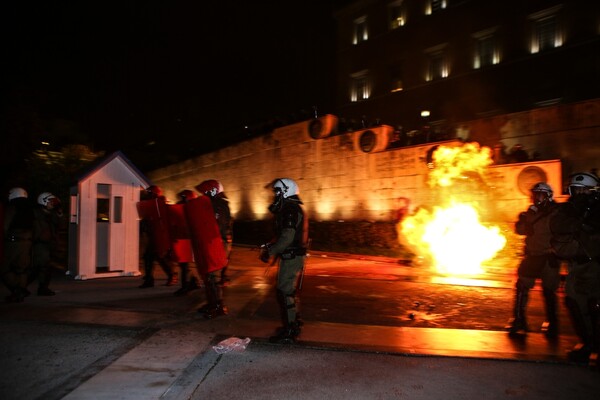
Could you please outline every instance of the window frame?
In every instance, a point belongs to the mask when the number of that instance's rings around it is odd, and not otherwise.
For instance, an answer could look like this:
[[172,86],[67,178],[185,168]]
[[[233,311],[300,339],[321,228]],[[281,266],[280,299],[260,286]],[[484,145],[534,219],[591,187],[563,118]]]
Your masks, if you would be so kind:
[[388,3],[388,25],[390,30],[394,30],[400,28],[406,24],[406,8],[404,4],[404,0],[396,0]]
[[371,88],[368,70],[362,70],[357,72],[350,75],[351,82],[350,89],[350,102],[358,102],[368,100],[370,96],[371,92]]
[[564,43],[564,36],[562,27],[560,22],[559,13],[562,8],[561,4],[548,8],[529,15],[528,18],[531,22],[531,27],[529,49],[531,55],[561,47]]
[[427,67],[425,73],[425,81],[429,82],[447,78],[450,72],[447,50],[447,42],[439,45],[431,47],[425,50],[425,52],[427,59]]
[[[473,64],[473,69],[478,69],[487,67],[501,63],[500,62],[500,54],[497,35],[497,27],[487,29],[477,32],[472,35],[474,41]],[[483,47],[487,47],[488,49],[483,49]]]
[[352,41],[353,45],[357,45],[364,42],[368,41],[368,28],[367,17],[368,16],[364,15],[355,19],[353,22],[353,36]]

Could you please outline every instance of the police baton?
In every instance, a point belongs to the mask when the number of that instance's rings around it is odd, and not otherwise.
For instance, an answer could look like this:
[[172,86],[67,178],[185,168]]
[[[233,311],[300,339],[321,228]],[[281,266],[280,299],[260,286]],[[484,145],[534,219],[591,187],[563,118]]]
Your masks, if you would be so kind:
[[[305,271],[307,261],[306,258],[301,269],[297,288],[297,292],[301,291],[302,288]],[[305,255],[308,259],[309,255],[309,251],[311,242],[310,238],[307,243],[306,251],[306,255]]]

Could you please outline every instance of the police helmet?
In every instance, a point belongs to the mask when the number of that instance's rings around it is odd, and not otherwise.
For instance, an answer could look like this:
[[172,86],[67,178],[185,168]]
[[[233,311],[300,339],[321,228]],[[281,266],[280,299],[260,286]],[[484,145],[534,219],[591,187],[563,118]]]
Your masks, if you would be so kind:
[[17,198],[28,198],[28,194],[26,190],[20,187],[14,187],[9,190],[8,195],[8,200],[10,201]]

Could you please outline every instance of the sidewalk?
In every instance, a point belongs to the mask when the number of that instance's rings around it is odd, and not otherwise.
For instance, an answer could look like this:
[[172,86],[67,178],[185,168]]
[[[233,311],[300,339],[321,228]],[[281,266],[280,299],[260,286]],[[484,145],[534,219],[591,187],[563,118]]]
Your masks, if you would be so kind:
[[[279,323],[276,319],[257,318],[254,312],[265,299],[264,266],[259,263],[253,253],[237,251],[230,267],[236,276],[231,289],[227,292],[230,315],[211,321],[204,320],[197,315],[199,296],[176,297],[171,294],[177,287],[158,286],[151,289],[138,290],[139,278],[114,278],[79,281],[56,279],[52,286],[59,294],[49,298],[30,296],[25,303],[0,306],[0,320],[12,329],[0,337],[13,345],[5,356],[11,374],[27,376],[35,371],[14,359],[10,351],[28,353],[34,348],[26,339],[36,327],[47,331],[40,333],[47,342],[45,349],[55,351],[57,355],[37,367],[34,379],[41,385],[35,396],[27,397],[32,391],[13,390],[8,383],[0,393],[4,399],[17,398],[114,399],[203,398],[209,392],[213,398],[280,398],[286,393],[275,390],[276,375],[308,354],[306,368],[295,381],[291,375],[288,379],[304,389],[296,394],[287,393],[286,398],[312,398],[321,394],[327,398],[370,398],[374,397],[335,397],[334,393],[314,392],[310,395],[303,390],[331,373],[313,374],[325,365],[341,369],[337,378],[330,378],[332,387],[342,388],[344,382],[356,382],[376,372],[382,376],[389,374],[390,363],[429,365],[435,369],[450,363],[452,367],[484,365],[502,376],[511,370],[532,368],[541,372],[552,383],[551,375],[573,376],[571,381],[585,384],[584,389],[599,388],[598,372],[567,363],[565,353],[577,342],[573,336],[561,336],[557,341],[548,341],[542,334],[530,333],[519,339],[511,338],[503,331],[468,330],[433,328],[415,328],[329,323],[306,321],[299,345],[287,346],[271,346],[267,340]],[[251,338],[250,346],[242,353],[218,355],[211,346],[228,337]],[[381,263],[396,261],[369,257],[360,259],[366,271],[381,270]],[[72,365],[56,365],[56,360],[70,353]],[[40,363],[33,355],[20,354],[20,360]],[[64,381],[55,384],[62,377],[48,374],[47,368],[62,372]],[[321,268],[316,260],[311,260],[315,273]],[[270,394],[261,391],[266,384],[273,390]],[[244,375],[245,382],[233,379],[234,375]],[[363,359],[370,367],[361,369]],[[250,372],[259,369],[264,375]],[[382,395],[377,398],[401,397]],[[353,365],[352,372],[344,368]],[[464,378],[462,373],[453,379]]]

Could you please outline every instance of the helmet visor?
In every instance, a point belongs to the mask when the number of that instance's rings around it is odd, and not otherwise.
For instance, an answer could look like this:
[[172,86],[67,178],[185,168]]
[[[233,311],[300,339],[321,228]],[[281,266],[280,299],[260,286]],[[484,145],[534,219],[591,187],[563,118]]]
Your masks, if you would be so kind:
[[591,189],[587,187],[582,185],[570,185],[568,189],[569,193],[569,195],[573,196],[576,195],[587,194],[591,193]]

